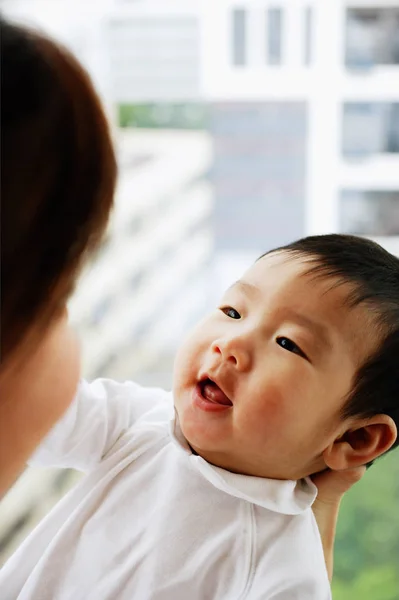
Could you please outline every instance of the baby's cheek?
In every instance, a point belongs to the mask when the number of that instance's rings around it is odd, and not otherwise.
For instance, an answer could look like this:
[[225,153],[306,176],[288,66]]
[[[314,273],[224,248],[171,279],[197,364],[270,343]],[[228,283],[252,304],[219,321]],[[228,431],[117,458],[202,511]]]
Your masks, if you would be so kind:
[[184,384],[192,385],[196,381],[200,373],[207,366],[207,354],[209,351],[209,343],[198,335],[198,330],[194,329],[183,341],[177,351],[174,366],[174,379]]
[[270,431],[273,432],[276,428],[280,429],[283,423],[286,422],[289,412],[285,399],[279,391],[270,389],[267,394],[263,394],[254,401],[245,412],[244,419],[247,423],[247,426],[254,431],[259,431],[263,434]]

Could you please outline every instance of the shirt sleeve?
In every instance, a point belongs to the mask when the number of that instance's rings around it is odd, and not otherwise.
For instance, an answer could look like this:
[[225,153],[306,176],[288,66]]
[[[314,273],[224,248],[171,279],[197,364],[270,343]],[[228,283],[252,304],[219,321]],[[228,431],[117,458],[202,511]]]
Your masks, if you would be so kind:
[[281,578],[276,585],[273,585],[274,590],[270,589],[269,580],[271,578],[266,578],[265,583],[263,587],[258,583],[256,590],[252,590],[248,596],[248,600],[332,600],[332,596],[330,584],[323,576],[323,572],[319,573],[315,571],[312,575],[300,577],[292,577],[289,570],[290,565],[285,565],[286,575],[285,579]]
[[50,432],[30,459],[29,465],[36,466],[71,468],[84,472],[88,472],[104,458],[119,438],[141,418],[158,404],[167,401],[169,394],[163,390],[155,388],[144,388],[132,382],[119,383],[108,379],[98,379],[91,383],[85,381],[81,382],[74,400],[66,413]]
[[324,586],[324,589],[310,581],[305,583],[305,581],[295,585],[291,588],[287,588],[286,590],[282,590],[275,595],[269,596],[269,595],[262,597],[265,600],[332,600],[331,590],[328,586]]

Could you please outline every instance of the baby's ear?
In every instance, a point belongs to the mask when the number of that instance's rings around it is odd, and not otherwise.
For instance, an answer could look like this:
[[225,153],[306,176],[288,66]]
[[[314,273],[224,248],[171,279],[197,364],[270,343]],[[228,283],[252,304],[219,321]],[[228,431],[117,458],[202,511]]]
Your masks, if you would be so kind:
[[323,457],[326,464],[331,470],[342,470],[355,467],[369,463],[390,449],[397,437],[397,429],[395,423],[392,418],[387,415],[382,414],[366,419],[360,419],[353,424],[323,452]]

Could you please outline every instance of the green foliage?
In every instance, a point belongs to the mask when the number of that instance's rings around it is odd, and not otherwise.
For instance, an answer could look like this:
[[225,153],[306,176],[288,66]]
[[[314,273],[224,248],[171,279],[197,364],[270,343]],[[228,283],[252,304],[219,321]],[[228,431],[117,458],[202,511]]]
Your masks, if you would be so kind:
[[334,600],[398,600],[399,596],[399,580],[398,569],[392,566],[371,568],[359,573],[352,583],[346,583],[338,581],[333,585],[333,596]]
[[399,600],[399,455],[397,450],[376,462],[361,481],[349,492],[343,502],[338,527],[335,556],[333,587],[333,600]]
[[205,129],[207,117],[205,104],[189,102],[187,103],[171,103],[149,104],[120,104],[118,108],[119,114],[119,123],[120,127],[125,128],[131,127],[142,128],[161,129],[165,128],[172,129],[190,129],[192,130]]

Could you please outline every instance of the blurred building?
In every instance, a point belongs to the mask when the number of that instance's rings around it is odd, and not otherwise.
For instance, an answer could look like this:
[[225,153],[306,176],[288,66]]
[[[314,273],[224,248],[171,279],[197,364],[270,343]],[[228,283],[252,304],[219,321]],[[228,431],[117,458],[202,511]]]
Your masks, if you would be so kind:
[[84,14],[77,9],[82,3],[51,0],[51,13],[42,10],[46,0],[12,0],[13,12],[43,12],[45,23],[58,33],[68,28],[69,42],[94,75],[107,104],[120,125],[208,129],[213,142],[214,159],[210,173],[214,191],[214,205],[211,223],[215,242],[216,281],[222,287],[235,265],[245,264],[261,252],[305,234],[338,231],[358,233],[378,238],[385,245],[399,253],[399,114],[399,0],[218,0],[104,0],[84,3]]
[[216,294],[246,264],[261,252],[305,234],[337,231],[357,233],[376,238],[393,251],[399,252],[399,2],[387,0],[312,0],[254,0],[207,2],[115,0],[110,10],[105,34],[109,42],[112,86],[115,102],[120,108],[129,105],[158,106],[159,115],[158,126],[162,126],[162,115],[182,104],[196,108],[203,103],[203,126],[211,132],[214,154],[211,176],[214,192],[212,224],[215,243],[214,263]]
[[230,279],[240,251],[247,251],[249,258],[302,235],[336,231],[362,234],[377,238],[390,249],[399,253],[399,62],[398,50],[399,30],[399,2],[361,2],[288,0],[279,2],[218,3],[204,25],[207,29],[203,90],[211,108],[211,129],[214,139],[215,232],[218,261],[216,280],[220,281],[225,272]]
[[71,315],[79,328],[83,345],[84,371],[88,377],[109,376],[116,378],[134,377],[146,381],[148,376],[152,384],[170,385],[173,355],[179,339],[189,326],[199,318],[208,302],[207,296],[209,287],[206,283],[212,249],[210,227],[211,205],[211,190],[206,177],[210,162],[210,145],[207,133],[194,131],[127,130],[118,136],[118,148],[120,175],[113,214],[106,239],[93,265],[89,266],[71,303]]

